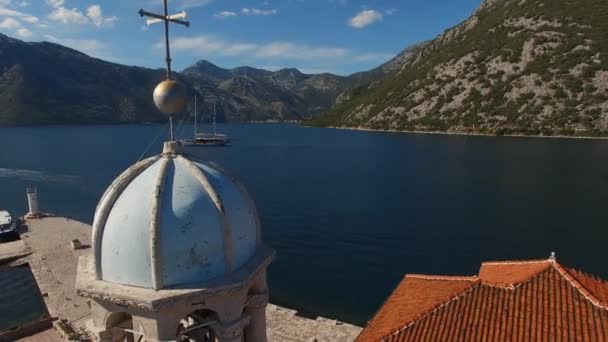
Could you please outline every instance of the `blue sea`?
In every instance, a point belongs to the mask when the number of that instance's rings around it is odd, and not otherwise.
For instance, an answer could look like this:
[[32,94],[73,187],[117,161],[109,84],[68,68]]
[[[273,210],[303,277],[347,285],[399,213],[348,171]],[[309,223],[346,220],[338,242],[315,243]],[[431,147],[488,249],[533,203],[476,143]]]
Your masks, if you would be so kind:
[[[381,133],[300,127],[286,124],[219,125],[218,130],[230,134],[234,146],[226,148],[199,148],[194,151],[200,158],[216,162],[240,177],[255,199],[261,216],[264,241],[278,251],[278,257],[269,270],[271,301],[307,312],[361,324],[367,321],[406,273],[465,275],[477,274],[481,261],[490,260],[546,258],[555,250],[559,262],[608,278],[608,209],[608,141],[594,140],[515,138]],[[119,125],[115,126],[88,126],[0,128],[0,206],[20,215],[26,212],[25,188],[29,184],[38,184],[41,210],[91,223],[97,201],[110,182],[125,169],[143,156],[159,153],[168,128],[162,125]],[[190,135],[193,127],[180,125],[179,135]]]

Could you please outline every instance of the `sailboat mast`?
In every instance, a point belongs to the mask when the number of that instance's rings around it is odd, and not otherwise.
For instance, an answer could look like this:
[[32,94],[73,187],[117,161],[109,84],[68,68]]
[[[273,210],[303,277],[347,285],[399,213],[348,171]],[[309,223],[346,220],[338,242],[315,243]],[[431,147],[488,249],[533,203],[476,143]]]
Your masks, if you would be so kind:
[[213,132],[214,138],[216,135],[216,102],[214,99],[213,105],[213,109],[214,113],[213,114]]
[[197,95],[195,95],[194,115],[194,137],[196,140],[197,132]]

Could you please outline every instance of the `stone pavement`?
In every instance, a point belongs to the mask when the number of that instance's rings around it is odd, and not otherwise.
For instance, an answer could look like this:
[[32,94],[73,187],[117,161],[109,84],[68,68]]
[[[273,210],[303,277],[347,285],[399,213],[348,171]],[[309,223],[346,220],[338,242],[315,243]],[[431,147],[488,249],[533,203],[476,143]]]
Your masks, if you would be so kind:
[[[77,261],[79,256],[90,252],[91,227],[86,224],[64,218],[54,217],[29,220],[27,222],[29,230],[21,234],[22,239],[33,252],[25,259],[29,264],[42,294],[46,305],[51,316],[66,319],[71,323],[78,326],[83,319],[88,316],[90,312],[86,299],[76,295],[76,277]],[[74,250],[71,245],[72,239],[77,239],[83,244],[84,248],[79,250]]]
[[297,312],[293,310],[269,304],[267,308],[267,324],[268,338],[269,342],[346,342],[353,341],[363,328],[341,322],[320,317],[315,320],[296,316]]
[[27,255],[31,252],[30,250],[22,240],[17,240],[19,241],[5,242],[0,244],[0,264],[3,264]]
[[[24,258],[30,265],[51,316],[68,320],[76,329],[83,328],[90,311],[87,300],[77,295],[75,286],[78,257],[92,252],[90,246],[92,228],[86,224],[76,221],[58,217],[48,217],[43,219],[27,220],[29,231],[22,233],[21,237],[27,248],[31,249],[32,254]],[[353,341],[362,329],[359,327],[323,318],[310,319],[297,316],[295,311],[270,304],[267,308],[267,318],[268,336],[270,342],[342,342]],[[38,339],[25,339],[22,341],[56,341],[48,338],[54,338],[54,334],[29,337]],[[83,249],[73,250],[71,243],[72,239],[78,239],[83,245]]]
[[55,329],[51,328],[51,329],[46,330],[36,334],[20,339],[16,340],[16,342],[62,342],[64,341],[60,336]]

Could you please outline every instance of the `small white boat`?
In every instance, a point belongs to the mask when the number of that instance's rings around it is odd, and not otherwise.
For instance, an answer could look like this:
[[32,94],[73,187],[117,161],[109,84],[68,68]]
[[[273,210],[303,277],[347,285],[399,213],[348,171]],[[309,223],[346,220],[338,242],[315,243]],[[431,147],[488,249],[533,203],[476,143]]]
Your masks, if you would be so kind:
[[0,234],[15,232],[17,227],[16,221],[14,220],[13,219],[8,211],[0,210]]
[[216,131],[216,106],[214,101],[213,110],[213,133],[198,133],[197,116],[197,97],[195,97],[195,106],[194,110],[195,114],[194,119],[194,135],[193,139],[185,139],[181,140],[181,143],[186,146],[228,146],[232,143],[226,134],[218,134]]

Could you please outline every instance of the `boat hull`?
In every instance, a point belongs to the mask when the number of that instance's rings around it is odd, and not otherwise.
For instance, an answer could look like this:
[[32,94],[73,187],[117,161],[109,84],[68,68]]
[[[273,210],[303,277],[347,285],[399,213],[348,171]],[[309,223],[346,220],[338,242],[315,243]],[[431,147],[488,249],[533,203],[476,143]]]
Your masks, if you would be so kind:
[[7,212],[2,212],[3,216],[2,218],[2,222],[0,222],[0,235],[7,234],[15,233],[17,229],[17,222],[14,220],[12,218]]
[[181,140],[182,145],[186,146],[207,147],[224,147],[229,146],[231,145],[230,141],[201,141],[185,140]]

